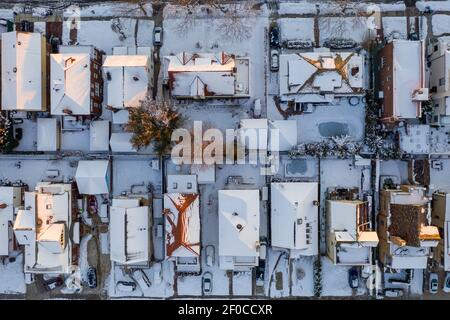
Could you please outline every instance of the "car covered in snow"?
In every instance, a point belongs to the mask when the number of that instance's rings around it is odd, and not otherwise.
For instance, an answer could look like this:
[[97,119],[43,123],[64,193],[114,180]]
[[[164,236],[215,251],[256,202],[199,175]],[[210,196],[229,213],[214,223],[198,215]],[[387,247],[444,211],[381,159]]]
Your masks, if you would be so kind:
[[136,288],[136,283],[131,281],[119,281],[116,286],[117,290],[124,292],[133,292]]
[[211,294],[212,290],[212,280],[213,276],[211,272],[205,272],[202,279],[202,290],[204,294]]
[[272,71],[278,71],[279,69],[279,54],[277,50],[273,49],[274,50],[271,50],[270,58],[271,64],[270,62],[271,70]]
[[348,274],[348,278],[349,286],[353,289],[354,289],[358,288],[359,284],[359,280],[358,271],[354,266],[353,268],[349,269]]
[[432,294],[436,294],[438,290],[438,275],[435,273],[430,273],[429,278],[429,292]]
[[154,29],[153,40],[153,44],[157,46],[161,46],[162,44],[162,39],[163,31],[162,27],[155,27]]
[[93,267],[89,267],[87,271],[87,280],[89,288],[91,288],[92,289],[97,287],[97,273],[95,268]]
[[444,280],[443,287],[443,291],[446,293],[450,293],[450,272],[447,272]]

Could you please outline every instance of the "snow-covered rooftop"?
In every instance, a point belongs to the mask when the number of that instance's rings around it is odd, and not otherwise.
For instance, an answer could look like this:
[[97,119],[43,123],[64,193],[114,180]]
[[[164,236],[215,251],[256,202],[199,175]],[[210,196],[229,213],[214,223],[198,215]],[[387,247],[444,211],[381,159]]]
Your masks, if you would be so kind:
[[56,118],[37,118],[37,151],[56,151],[59,149],[60,135],[59,137],[60,132],[58,129],[58,123]]
[[78,53],[74,54],[68,53],[62,54],[51,54],[50,59],[51,77],[50,81],[51,93],[51,113],[54,115],[65,115],[69,114],[78,115],[89,115],[91,111],[91,56],[87,53]]
[[9,94],[2,94],[2,110],[10,110],[41,111],[47,107],[45,90],[46,88],[46,58],[46,50],[45,39],[41,33],[29,33],[13,31],[11,32],[2,33],[2,50],[1,58],[2,64],[2,89],[3,93],[7,92]]
[[[249,264],[254,265],[254,258],[259,257],[259,239],[260,215],[259,190],[219,190],[219,244],[220,268],[223,269],[233,268],[240,263],[239,258],[240,257],[253,259]],[[228,261],[229,257],[234,261]]]
[[323,50],[311,52],[280,55],[280,69],[279,73],[280,83],[280,95],[290,95],[324,93],[344,95],[359,95],[363,94],[364,82],[364,59],[362,55],[351,52],[331,52]]
[[318,199],[318,182],[287,182],[285,183],[271,183],[271,229],[272,245],[277,247],[290,249],[293,250],[292,254],[299,255],[310,256],[318,254],[318,239],[317,235],[318,225],[318,207],[315,203]]
[[178,193],[168,193],[164,195],[164,209],[166,240],[165,245],[167,257],[196,257],[200,255],[200,226],[199,203],[199,195],[195,193],[186,194]]
[[103,64],[103,70],[106,75],[107,93],[107,104],[114,108],[126,108],[139,106],[140,101],[144,100],[148,93],[150,85],[149,81],[150,65],[150,60],[148,56],[144,55],[112,55],[107,56]]
[[79,192],[82,194],[89,194],[93,195],[98,194],[107,194],[109,191],[107,178],[108,164],[108,160],[82,160],[78,162],[77,172],[75,176]]
[[25,256],[24,271],[34,273],[69,273],[72,262],[72,240],[70,239],[75,231],[72,226],[72,184],[52,184],[43,182],[37,185],[35,192],[25,192],[25,209],[19,209],[14,225],[14,230],[17,240],[20,244],[25,246]]
[[150,242],[151,230],[149,206],[140,206],[139,199],[113,199],[110,209],[110,222],[111,260],[123,264],[129,265],[149,262],[150,256]]
[[233,55],[222,52],[216,54],[212,53],[191,53],[183,52],[176,55],[165,56],[165,79],[170,87],[172,96],[179,98],[199,98],[236,97],[246,97],[250,95],[249,82],[249,58],[237,58]]

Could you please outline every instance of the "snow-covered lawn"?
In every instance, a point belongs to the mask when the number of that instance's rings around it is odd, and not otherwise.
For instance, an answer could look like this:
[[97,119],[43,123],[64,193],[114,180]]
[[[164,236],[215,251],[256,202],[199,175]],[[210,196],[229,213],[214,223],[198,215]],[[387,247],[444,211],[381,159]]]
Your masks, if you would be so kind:
[[436,36],[442,35],[450,33],[450,16],[448,15],[438,14],[432,16],[432,27],[433,35]]
[[285,18],[277,20],[280,27],[281,35],[281,41],[290,40],[305,40],[314,41],[314,18],[300,18],[294,19]]
[[280,13],[278,14],[315,14],[317,10],[316,7],[315,3],[313,3],[305,1],[298,1],[300,2],[290,3],[280,3],[278,12]]
[[323,44],[326,40],[334,38],[342,38],[354,40],[357,43],[363,42],[368,35],[368,26],[366,21],[367,19],[363,17],[320,17],[319,20],[320,44]]
[[292,280],[292,296],[314,296],[314,261],[315,257],[300,257],[297,259],[292,261],[293,266],[292,267],[291,282]]
[[[112,48],[116,46],[151,46],[152,40],[152,34],[154,23],[150,20],[140,20],[128,18],[118,18],[111,21],[97,20],[79,21],[79,28],[77,31],[77,42],[81,45],[93,45],[102,50],[107,54],[112,54]],[[63,26],[63,43],[66,44],[70,41],[70,30],[65,23]],[[112,22],[119,22],[125,38],[121,39],[119,33],[112,30]],[[135,37],[135,33],[137,30],[137,40]]]
[[77,161],[74,162],[75,166],[73,168],[70,161],[58,160],[2,160],[0,167],[0,180],[7,180],[13,182],[20,180],[28,185],[31,191],[33,190],[38,182],[43,181],[51,181],[52,179],[47,178],[46,173],[47,170],[59,170],[59,176],[56,180],[68,181],[75,176]]
[[248,271],[250,272],[240,272],[236,274],[233,275],[233,295],[236,296],[251,296],[252,294],[252,285],[253,281],[252,272]]
[[382,20],[384,35],[384,36],[389,38],[391,36],[397,37],[400,39],[407,39],[407,21],[406,17],[383,17]]
[[450,2],[448,1],[418,1],[417,3],[416,1],[416,7],[421,11],[425,11],[428,6],[431,10],[436,11],[450,11]]
[[[267,276],[265,280],[266,284],[266,294],[270,294],[270,298],[278,298],[285,297],[289,296],[290,292],[289,284],[290,280],[289,277],[290,273],[289,268],[289,260],[286,255],[279,256],[283,251],[274,250],[271,248],[269,248],[267,254],[266,267],[268,272],[266,272]],[[277,279],[282,288],[278,288],[277,290]],[[279,280],[280,274],[282,278]],[[275,264],[278,262],[277,266]]]
[[150,183],[152,185],[156,194],[161,194],[161,171],[154,169],[150,166],[152,159],[148,158],[136,159],[130,159],[126,157],[116,157],[113,161],[113,195],[117,196],[124,192],[131,192],[131,188],[134,184],[133,192],[138,193],[147,193],[147,187]]
[[23,270],[23,254],[19,254],[16,258],[15,262],[3,264],[0,263],[0,294],[23,294],[26,292],[26,288]]
[[[352,290],[349,285],[348,280],[348,272],[351,267],[345,266],[334,266],[330,259],[326,257],[321,257],[322,269],[322,292],[321,296],[352,296]],[[365,283],[360,278],[359,282],[359,286],[356,290],[356,295],[361,295],[366,293]]]
[[120,3],[122,2],[117,2],[112,5],[110,4],[97,4],[80,7],[74,5],[70,6],[64,10],[64,17],[72,17],[76,15],[80,15],[82,17],[108,17],[112,16],[116,17],[125,16],[134,16],[138,17],[147,15],[148,16],[152,16],[152,7],[151,3],[145,3],[142,5],[143,11],[138,4],[133,4],[128,2]]
[[199,276],[178,276],[177,279],[177,286],[178,296],[201,296],[202,294],[202,277],[201,275]]
[[[132,292],[123,292],[117,289],[117,282],[122,281],[134,281],[131,277],[123,272],[121,268],[116,265],[113,266],[111,273],[108,278],[108,283],[107,288],[109,297],[115,298],[126,297],[136,297],[165,298],[173,296],[174,292],[173,288],[174,276],[174,265],[173,261],[164,261],[162,264],[162,281],[158,284],[152,282],[151,288],[146,288],[143,292],[139,285],[136,285],[136,289]],[[151,281],[153,280],[153,275],[154,266],[143,270]]]

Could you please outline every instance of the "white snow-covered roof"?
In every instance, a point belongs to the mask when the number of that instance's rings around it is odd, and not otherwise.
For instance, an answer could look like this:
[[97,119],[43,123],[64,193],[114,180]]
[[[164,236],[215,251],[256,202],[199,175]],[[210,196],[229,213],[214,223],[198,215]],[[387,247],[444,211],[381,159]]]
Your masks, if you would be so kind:
[[128,153],[132,152],[136,152],[137,150],[132,146],[131,139],[133,135],[132,133],[112,133],[111,136],[110,140],[110,144],[112,152],[124,152]]
[[165,220],[165,232],[166,236],[165,249],[167,257],[196,257],[200,255],[200,226],[199,203],[199,195],[195,193],[186,194],[178,193],[168,193],[164,195],[164,209],[163,213]]
[[232,55],[222,52],[216,54],[212,53],[191,53],[183,52],[176,55],[166,56],[165,61],[167,69],[165,76],[171,90],[171,94],[176,97],[204,98],[211,97],[222,97],[245,96],[249,96],[249,62],[248,58],[236,58]]
[[46,107],[45,102],[45,69],[44,58],[46,54],[45,39],[41,33],[29,33],[13,31],[11,32],[2,33],[1,59],[2,63],[2,110],[42,111]]
[[271,183],[271,225],[272,245],[277,247],[298,250],[300,254],[309,256],[318,254],[318,239],[317,235],[318,225],[318,208],[313,202],[318,200],[318,182],[287,182],[285,183]]
[[60,139],[59,135],[59,131],[57,127],[58,123],[56,118],[37,118],[37,151],[57,151],[59,148],[59,143]]
[[[148,206],[136,206],[135,199],[123,199],[119,202],[114,199],[110,210],[110,236],[111,260],[120,263],[129,265],[148,262],[149,258],[150,236],[151,228],[149,216],[149,210]],[[123,201],[131,200],[129,204],[122,205]]]
[[66,53],[62,54],[51,54],[50,58],[51,76],[50,82],[51,94],[51,113],[54,115],[67,115],[63,110],[71,111],[73,115],[89,115],[91,110],[91,58],[90,54],[84,53],[81,54]]
[[66,234],[71,230],[72,186],[69,184],[52,184],[44,182],[37,184],[35,192],[25,192],[25,204],[26,210],[19,210],[14,225],[14,231],[17,239],[20,244],[25,246],[25,258],[24,271],[35,273],[69,273],[72,259],[70,235]]
[[114,108],[121,108],[138,107],[141,101],[148,95],[149,87],[149,74],[150,70],[149,65],[149,57],[145,55],[110,55],[112,56],[107,56],[103,64],[103,70],[106,75],[107,93],[107,103]]
[[364,58],[359,54],[352,52],[341,52],[316,51],[310,52],[280,55],[280,95],[287,95],[325,93],[331,93],[343,95],[347,95],[362,94],[364,85]]
[[[298,141],[297,130],[297,120],[269,120],[269,128],[270,132],[269,137],[269,141],[270,151],[288,151],[297,145]],[[277,137],[273,130],[277,130],[278,134],[278,144],[274,139]]]
[[107,194],[109,190],[107,178],[108,160],[80,160],[78,165],[75,178],[77,183],[78,189],[81,194],[89,194],[93,195],[98,194]]
[[393,40],[393,99],[393,116],[406,119],[419,117],[421,113],[418,101],[413,101],[413,94],[417,89],[425,88],[424,59],[424,46],[422,41],[398,40]]
[[219,256],[226,256],[259,257],[259,239],[260,217],[260,209],[259,190],[219,190]]
[[170,193],[197,193],[197,177],[194,173],[190,175],[168,175],[167,178],[167,192]]
[[97,120],[90,123],[89,135],[90,133],[90,151],[109,151],[109,138],[110,126],[109,121],[105,120]]

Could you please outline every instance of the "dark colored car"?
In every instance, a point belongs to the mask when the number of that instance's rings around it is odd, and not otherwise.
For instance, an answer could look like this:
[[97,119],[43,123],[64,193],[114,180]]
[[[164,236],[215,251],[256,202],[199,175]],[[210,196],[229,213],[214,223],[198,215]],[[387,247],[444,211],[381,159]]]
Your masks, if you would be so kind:
[[280,34],[278,26],[272,26],[270,30],[270,46],[275,48],[280,46]]
[[97,278],[96,269],[93,267],[89,267],[87,272],[87,276],[88,284],[89,288],[93,288],[92,289],[97,287]]
[[359,284],[359,278],[357,269],[353,267],[354,268],[349,269],[348,277],[349,285],[352,289],[354,289],[358,288]]
[[61,277],[57,277],[44,281],[44,283],[43,284],[46,291],[51,291],[63,285],[63,280]]

